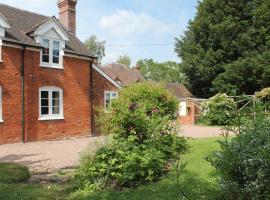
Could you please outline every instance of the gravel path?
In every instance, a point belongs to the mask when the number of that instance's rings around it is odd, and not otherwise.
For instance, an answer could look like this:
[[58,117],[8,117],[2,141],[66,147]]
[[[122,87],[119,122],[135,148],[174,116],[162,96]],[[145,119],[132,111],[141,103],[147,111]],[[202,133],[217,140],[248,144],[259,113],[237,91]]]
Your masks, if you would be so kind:
[[[74,138],[65,140],[53,141],[47,141],[35,142],[24,144],[14,144],[0,145],[0,162],[16,162],[28,166],[32,172],[39,172],[51,173],[56,171],[62,169],[73,167],[78,164],[81,153],[88,149],[90,151],[94,151],[100,146],[106,142],[106,137],[85,137],[83,138]],[[187,137],[199,138],[206,137],[218,137],[221,132],[220,128],[214,127],[192,126],[186,125],[182,126],[182,130],[181,134]]]
[[48,172],[51,173],[56,171],[62,169],[73,167],[78,164],[80,157],[81,153],[88,149],[93,152],[98,146],[102,145],[105,141],[105,137],[95,137],[97,138],[89,137],[85,137],[83,138],[74,138],[65,140],[51,141],[45,141],[35,142],[24,144],[14,144],[0,145],[0,162],[16,162],[28,166],[32,172],[37,173],[44,173]]
[[181,128],[182,130],[181,135],[186,136],[184,137],[199,138],[204,138],[215,137],[219,137],[221,135],[222,131],[220,127],[201,126],[199,126],[195,125],[182,125]]

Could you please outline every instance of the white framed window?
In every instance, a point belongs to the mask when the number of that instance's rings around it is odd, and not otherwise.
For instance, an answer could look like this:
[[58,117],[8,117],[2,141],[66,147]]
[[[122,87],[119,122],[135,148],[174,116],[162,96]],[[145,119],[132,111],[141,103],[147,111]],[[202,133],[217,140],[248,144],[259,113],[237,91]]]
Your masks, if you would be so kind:
[[3,118],[2,107],[2,88],[0,85],[0,122],[3,122]]
[[61,69],[63,68],[62,64],[61,47],[61,41],[59,40],[48,38],[42,38],[41,41],[42,48],[41,52],[41,56],[40,61],[41,59],[41,64],[39,64],[43,67],[59,68]]
[[61,88],[55,87],[41,87],[39,91],[39,119],[42,120],[47,120],[64,119],[63,108],[63,91]]
[[2,62],[2,39],[0,39],[0,62]]
[[110,107],[112,100],[117,98],[118,97],[118,93],[114,91],[105,91],[104,98],[104,102],[105,110],[106,110]]

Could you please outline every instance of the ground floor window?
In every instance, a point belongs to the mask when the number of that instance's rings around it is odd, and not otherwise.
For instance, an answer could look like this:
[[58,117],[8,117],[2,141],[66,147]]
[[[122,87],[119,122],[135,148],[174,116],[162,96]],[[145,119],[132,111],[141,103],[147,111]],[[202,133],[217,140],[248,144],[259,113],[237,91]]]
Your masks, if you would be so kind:
[[2,107],[2,88],[0,85],[0,122],[4,121],[3,120]]
[[39,108],[40,116],[40,120],[61,119],[63,119],[64,115],[63,114],[63,91],[61,88],[55,87],[41,87],[39,93],[40,104]]
[[112,100],[117,98],[118,97],[118,93],[114,91],[105,91],[105,95],[104,99],[105,103],[105,110],[106,110],[110,107]]

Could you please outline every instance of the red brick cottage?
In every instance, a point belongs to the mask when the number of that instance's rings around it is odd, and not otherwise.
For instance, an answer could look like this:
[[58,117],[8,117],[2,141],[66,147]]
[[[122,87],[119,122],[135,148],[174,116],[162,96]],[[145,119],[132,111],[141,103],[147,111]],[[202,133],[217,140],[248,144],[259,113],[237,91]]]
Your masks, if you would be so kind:
[[9,143],[61,138],[67,137],[88,135],[92,133],[93,121],[93,111],[94,103],[104,100],[103,87],[110,85],[119,86],[115,82],[96,66],[92,66],[95,56],[90,53],[79,40],[76,36],[76,6],[77,0],[58,0],[59,14],[59,20],[55,17],[49,17],[1,4],[0,5],[0,144]]

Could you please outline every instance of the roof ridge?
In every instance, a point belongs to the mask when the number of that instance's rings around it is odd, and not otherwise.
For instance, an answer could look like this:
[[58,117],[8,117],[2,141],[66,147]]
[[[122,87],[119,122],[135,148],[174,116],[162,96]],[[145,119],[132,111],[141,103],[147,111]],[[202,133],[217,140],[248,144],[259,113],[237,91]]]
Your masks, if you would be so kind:
[[35,12],[23,9],[16,7],[6,4],[0,3],[0,6],[5,6],[10,8],[15,9],[22,12],[26,12],[30,14],[33,14],[38,15],[44,17],[50,18],[51,17],[43,14],[40,14]]

